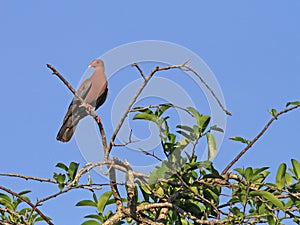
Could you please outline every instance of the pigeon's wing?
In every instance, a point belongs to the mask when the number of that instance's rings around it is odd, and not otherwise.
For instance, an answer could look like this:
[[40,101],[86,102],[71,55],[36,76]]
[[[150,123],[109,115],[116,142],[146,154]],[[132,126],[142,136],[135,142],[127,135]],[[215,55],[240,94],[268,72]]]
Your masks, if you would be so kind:
[[[64,118],[63,123],[57,135],[56,139],[63,142],[67,142],[70,140],[74,133],[77,125],[80,120],[81,119],[87,115],[84,108],[82,107],[78,107],[81,105],[81,101],[76,97],[75,96],[69,106],[68,110]],[[77,92],[80,97],[84,99],[87,95],[91,88],[92,84],[92,83],[89,78],[82,83]]]

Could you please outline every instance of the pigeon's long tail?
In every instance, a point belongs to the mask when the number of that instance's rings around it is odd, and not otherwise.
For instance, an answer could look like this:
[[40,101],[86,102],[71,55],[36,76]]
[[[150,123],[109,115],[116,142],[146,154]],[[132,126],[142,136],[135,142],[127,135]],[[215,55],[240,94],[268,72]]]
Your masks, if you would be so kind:
[[78,123],[81,119],[87,115],[83,108],[81,110],[77,108],[76,104],[71,103],[67,112],[64,118],[63,123],[57,135],[56,139],[59,141],[64,142],[68,142],[72,137],[76,129]]
[[76,129],[77,124],[75,125],[70,126],[70,127],[64,124],[63,124],[58,133],[56,139],[59,141],[64,142],[68,142],[72,137]]

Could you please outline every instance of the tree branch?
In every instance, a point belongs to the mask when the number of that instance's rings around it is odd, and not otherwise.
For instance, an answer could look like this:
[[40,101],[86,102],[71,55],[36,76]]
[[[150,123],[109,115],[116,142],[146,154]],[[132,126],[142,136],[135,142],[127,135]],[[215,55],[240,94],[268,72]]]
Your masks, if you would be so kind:
[[[109,156],[109,154],[113,146],[114,142],[115,139],[125,120],[133,105],[144,89],[150,80],[154,75],[156,72],[161,71],[168,70],[176,68],[180,68],[184,66],[186,63],[186,62],[180,65],[175,65],[163,67],[157,67],[151,71],[151,72],[148,76],[144,78],[144,81],[138,90],[129,104],[126,109],[117,126],[110,140],[109,147],[108,145],[107,151],[105,157],[105,161],[108,160]],[[133,66],[138,67],[136,68],[140,68],[135,65],[134,63]]]
[[226,167],[222,172],[222,175],[226,174],[231,167],[246,153],[261,136],[265,133],[273,122],[278,119],[278,117],[282,115],[283,114],[287,113],[300,107],[300,105],[297,105],[292,107],[281,111],[272,117],[260,132],[259,132],[257,136],[255,136],[253,140],[237,155]]
[[30,176],[27,176],[19,174],[5,173],[0,173],[0,176],[4,176],[15,177],[21,178],[27,180],[33,180],[43,182],[47,182],[56,184],[57,182],[54,180],[43,178],[34,177]]

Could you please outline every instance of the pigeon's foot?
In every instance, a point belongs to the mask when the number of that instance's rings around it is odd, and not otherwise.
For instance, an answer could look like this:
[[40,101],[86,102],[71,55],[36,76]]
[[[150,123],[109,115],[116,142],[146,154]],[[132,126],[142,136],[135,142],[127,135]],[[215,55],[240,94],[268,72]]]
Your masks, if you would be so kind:
[[95,111],[95,107],[91,106],[93,105],[87,104],[86,103],[86,107],[88,111]]
[[98,114],[96,118],[97,123],[100,123],[101,121],[101,119]]

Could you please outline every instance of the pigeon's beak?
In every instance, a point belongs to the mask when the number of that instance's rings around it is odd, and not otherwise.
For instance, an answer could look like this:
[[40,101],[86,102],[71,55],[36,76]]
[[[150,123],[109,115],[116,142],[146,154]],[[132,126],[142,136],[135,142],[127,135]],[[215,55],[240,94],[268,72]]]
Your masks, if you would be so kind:
[[93,66],[89,65],[88,68],[91,68]]

